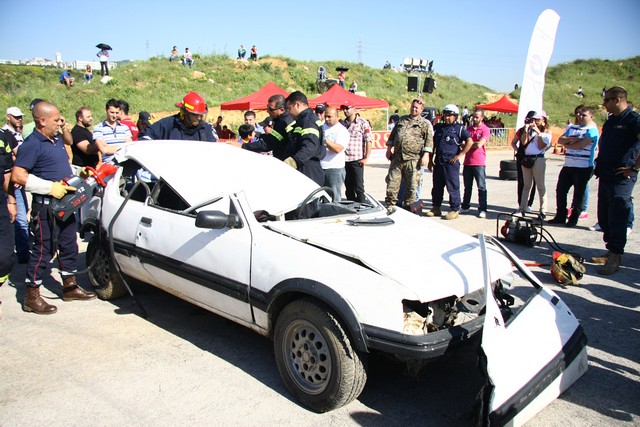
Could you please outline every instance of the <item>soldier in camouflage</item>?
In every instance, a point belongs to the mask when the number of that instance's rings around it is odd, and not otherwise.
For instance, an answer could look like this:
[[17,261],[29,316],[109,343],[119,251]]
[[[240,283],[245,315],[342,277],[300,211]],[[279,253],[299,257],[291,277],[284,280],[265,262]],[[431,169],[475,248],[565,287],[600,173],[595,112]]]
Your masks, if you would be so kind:
[[422,165],[426,163],[425,154],[432,152],[434,131],[431,122],[420,115],[424,109],[423,102],[418,99],[414,99],[411,104],[410,115],[401,117],[399,121],[392,131],[387,142],[387,149],[386,156],[391,162],[386,180],[387,184],[385,202],[388,208],[392,208],[398,200],[398,194],[401,182],[404,180],[406,187],[404,194],[403,207],[408,208],[416,199],[416,190],[420,183],[421,176],[420,172]]

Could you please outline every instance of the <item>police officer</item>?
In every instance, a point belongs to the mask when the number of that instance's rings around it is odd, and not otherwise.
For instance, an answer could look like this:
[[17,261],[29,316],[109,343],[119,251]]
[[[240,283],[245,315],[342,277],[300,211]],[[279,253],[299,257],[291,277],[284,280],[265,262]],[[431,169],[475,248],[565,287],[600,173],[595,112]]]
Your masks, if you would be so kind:
[[255,152],[267,152],[271,151],[274,157],[284,161],[288,157],[287,148],[292,145],[292,133],[294,125],[294,120],[286,109],[285,98],[282,94],[277,94],[272,96],[268,99],[267,108],[269,116],[273,121],[273,127],[271,132],[262,134],[256,142],[241,145],[242,148]]
[[430,153],[428,168],[433,172],[432,202],[434,207],[425,215],[432,217],[442,215],[441,206],[443,199],[445,185],[449,194],[450,211],[446,214],[445,219],[450,220],[458,218],[461,204],[460,189],[460,158],[471,149],[473,142],[471,136],[464,126],[456,121],[460,112],[455,104],[447,104],[443,110],[443,123],[436,124],[434,128],[434,153]]
[[10,177],[13,164],[12,149],[9,140],[16,140],[9,131],[0,129],[0,232],[0,287],[8,280],[14,261],[14,228],[12,224],[17,216],[17,207],[15,198],[13,192],[13,185],[10,185]]
[[175,103],[180,109],[179,114],[164,118],[148,126],[145,130],[140,132],[139,136],[139,140],[189,140],[215,142],[217,141],[211,124],[204,121],[204,117],[208,112],[208,107],[203,97],[195,92],[190,92],[184,96],[182,102]]
[[289,113],[295,120],[294,127],[292,133],[293,138],[292,145],[287,150],[288,157],[285,158],[284,162],[298,170],[321,186],[324,184],[324,172],[319,161],[325,157],[326,151],[322,142],[323,136],[322,123],[314,112],[308,105],[307,97],[301,91],[295,91],[286,98],[286,106]]
[[419,184],[421,177],[420,171],[423,164],[424,155],[433,151],[433,140],[434,130],[430,122],[421,116],[424,106],[420,99],[414,99],[411,104],[410,115],[402,117],[392,131],[388,139],[386,157],[391,161],[386,179],[387,186],[385,202],[388,208],[394,206],[398,200],[398,193],[400,189],[400,184],[403,179],[407,184],[404,194],[403,207],[408,208],[416,199],[416,190]]
[[52,198],[62,199],[68,191],[75,191],[75,187],[64,185],[63,178],[73,175],[63,141],[58,134],[62,121],[57,106],[44,102],[39,102],[32,111],[35,123],[35,130],[23,143],[18,152],[12,174],[12,180],[33,194],[31,218],[31,232],[33,236],[31,253],[26,272],[27,293],[23,303],[23,310],[40,314],[52,314],[58,311],[56,307],[46,302],[40,295],[39,289],[48,265],[57,249],[60,272],[63,280],[62,300],[66,301],[79,300],[90,300],[96,297],[95,293],[85,291],[77,285],[76,278],[78,249],[76,231],[76,219],[74,214],[64,221],[52,215],[49,206]]

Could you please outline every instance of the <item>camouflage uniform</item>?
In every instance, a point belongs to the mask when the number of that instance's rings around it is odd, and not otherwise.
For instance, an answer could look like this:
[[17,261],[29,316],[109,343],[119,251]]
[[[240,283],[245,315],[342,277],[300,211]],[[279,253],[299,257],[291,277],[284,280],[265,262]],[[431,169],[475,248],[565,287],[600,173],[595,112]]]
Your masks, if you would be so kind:
[[406,188],[404,195],[403,205],[408,206],[416,200],[416,190],[421,180],[420,168],[417,167],[418,161],[428,152],[432,152],[434,131],[431,122],[420,116],[413,119],[408,115],[402,117],[391,133],[387,142],[387,146],[393,147],[393,153],[386,181],[387,185],[385,202],[387,206],[393,206],[397,201],[401,180],[405,181]]

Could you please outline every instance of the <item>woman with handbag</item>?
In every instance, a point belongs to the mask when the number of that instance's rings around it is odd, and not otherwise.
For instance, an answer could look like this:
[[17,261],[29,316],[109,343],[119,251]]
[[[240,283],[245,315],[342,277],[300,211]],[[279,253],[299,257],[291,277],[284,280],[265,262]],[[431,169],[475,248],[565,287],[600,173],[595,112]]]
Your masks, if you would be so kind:
[[524,185],[521,196],[519,209],[521,213],[524,213],[527,207],[528,197],[530,191],[535,181],[540,203],[539,210],[539,216],[542,220],[546,218],[546,196],[545,177],[546,165],[544,156],[546,151],[550,148],[552,136],[548,131],[547,115],[543,110],[534,114],[532,118],[525,120],[524,132],[522,132],[520,142],[524,147],[524,156],[521,161],[521,167]]

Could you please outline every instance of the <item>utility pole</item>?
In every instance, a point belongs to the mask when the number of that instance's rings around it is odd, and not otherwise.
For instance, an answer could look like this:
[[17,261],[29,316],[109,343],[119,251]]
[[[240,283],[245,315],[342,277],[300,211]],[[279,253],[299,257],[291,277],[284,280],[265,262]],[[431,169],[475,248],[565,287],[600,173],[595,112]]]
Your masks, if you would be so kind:
[[362,57],[362,53],[363,45],[362,39],[359,39],[358,44],[358,48],[357,52],[358,58],[358,63],[361,64],[363,63]]

